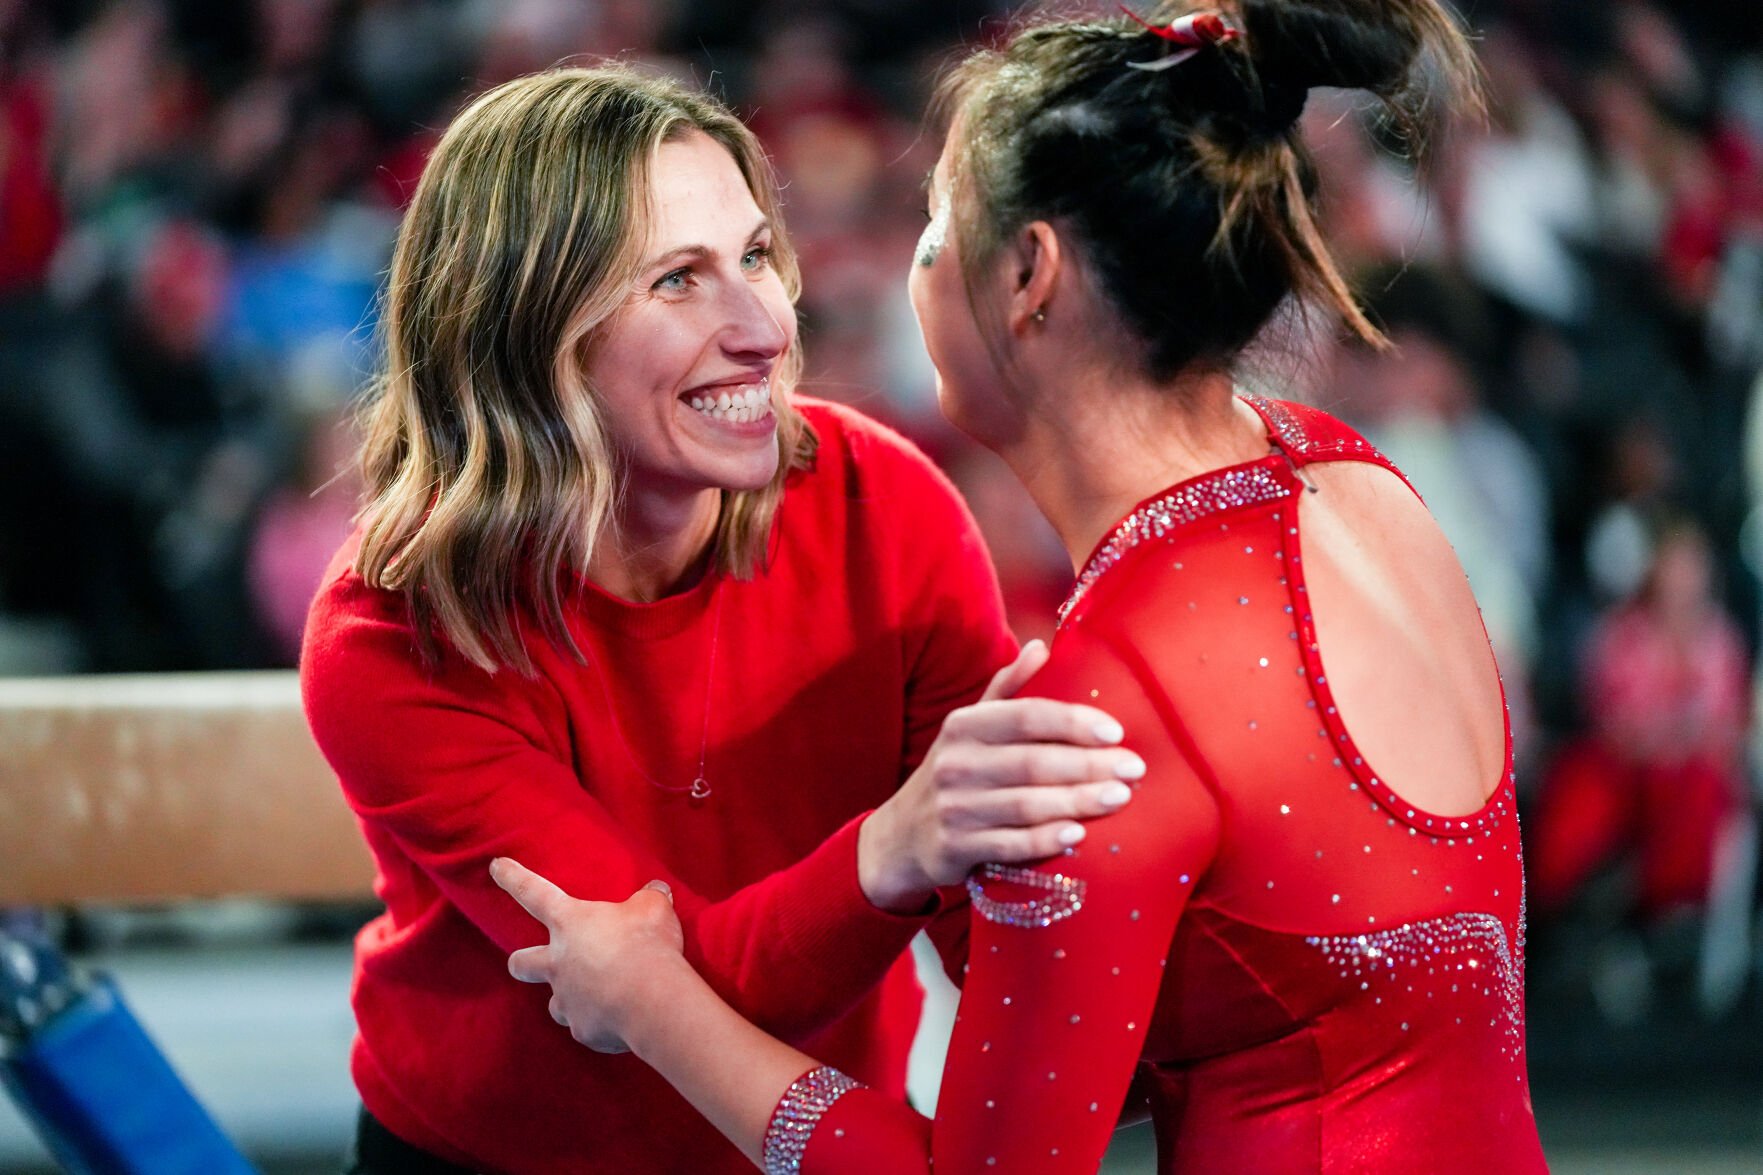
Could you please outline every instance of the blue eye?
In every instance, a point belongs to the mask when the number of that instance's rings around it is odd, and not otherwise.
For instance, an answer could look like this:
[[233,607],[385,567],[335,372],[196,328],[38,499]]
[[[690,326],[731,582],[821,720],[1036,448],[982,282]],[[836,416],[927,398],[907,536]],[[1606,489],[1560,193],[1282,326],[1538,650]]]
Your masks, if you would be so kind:
[[668,272],[654,283],[653,289],[673,291],[683,291],[687,286],[691,271],[687,267]]
[[758,246],[748,251],[742,258],[742,268],[748,270],[755,270],[769,263],[772,253],[770,246]]

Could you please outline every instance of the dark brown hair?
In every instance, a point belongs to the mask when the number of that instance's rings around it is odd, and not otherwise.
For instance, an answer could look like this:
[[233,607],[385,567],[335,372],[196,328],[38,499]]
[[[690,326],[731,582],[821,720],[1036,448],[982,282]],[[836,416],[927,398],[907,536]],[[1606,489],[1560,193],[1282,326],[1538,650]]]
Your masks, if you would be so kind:
[[[1464,36],[1437,0],[1220,0],[1205,7],[1225,14],[1242,36],[1205,47],[1183,63],[1162,71],[1134,68],[1178,49],[1128,17],[1050,21],[1021,28],[999,49],[977,51],[953,70],[939,96],[959,138],[952,146],[952,174],[963,267],[971,291],[1014,233],[1036,219],[1073,231],[1123,322],[1144,347],[1144,367],[1163,380],[1192,364],[1228,364],[1289,297],[1338,312],[1352,332],[1377,345],[1383,338],[1360,310],[1318,230],[1312,205],[1316,174],[1297,127],[1307,94],[1315,86],[1368,90],[1379,98],[1419,152],[1448,107],[1479,105],[1476,65]],[[1199,8],[1190,3],[1166,3],[1147,18],[1160,25]]]

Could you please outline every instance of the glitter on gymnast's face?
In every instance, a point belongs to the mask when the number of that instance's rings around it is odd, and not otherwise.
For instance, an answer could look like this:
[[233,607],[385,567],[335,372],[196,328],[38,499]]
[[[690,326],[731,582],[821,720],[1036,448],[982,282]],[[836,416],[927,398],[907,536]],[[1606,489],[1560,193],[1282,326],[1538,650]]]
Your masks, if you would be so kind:
[[915,253],[915,261],[919,266],[928,267],[934,263],[944,247],[949,226],[951,202],[945,188],[934,193],[931,219],[921,234]]

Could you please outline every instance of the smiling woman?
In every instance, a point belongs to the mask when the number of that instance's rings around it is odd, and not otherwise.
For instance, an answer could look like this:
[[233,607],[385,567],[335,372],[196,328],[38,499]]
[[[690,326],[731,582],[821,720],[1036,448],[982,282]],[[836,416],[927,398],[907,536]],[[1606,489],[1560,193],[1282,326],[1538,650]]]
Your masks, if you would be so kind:
[[627,463],[623,527],[589,555],[589,576],[616,593],[638,599],[655,599],[684,577],[687,560],[703,548],[719,513],[719,491],[762,493],[778,479],[777,415],[771,404],[771,373],[795,341],[795,317],[789,289],[772,260],[774,231],[727,148],[700,131],[661,144],[651,165],[647,249],[628,298],[612,315],[589,347],[583,377],[597,392],[608,432]]
[[506,952],[539,942],[539,930],[488,878],[498,854],[528,861],[582,894],[621,898],[650,878],[666,878],[680,914],[682,947],[731,1005],[886,1090],[900,1092],[919,998],[905,946],[921,927],[960,937],[966,919],[936,894],[981,862],[1045,858],[1084,838],[1081,821],[1122,807],[1144,767],[1111,717],[1089,706],[1008,697],[1046,657],[1035,645],[1014,662],[995,581],[971,519],[946,479],[905,441],[853,412],[797,395],[796,268],[768,164],[747,128],[705,96],[619,66],[555,71],[503,84],[462,111],[435,150],[401,228],[385,300],[385,371],[364,411],[366,500],[358,531],[335,556],[307,625],[301,672],[307,716],[373,851],[386,912],[358,938],[353,1073],[364,1102],[355,1172],[743,1171],[746,1161],[659,1078],[628,1060],[579,1051],[551,1021],[544,996],[507,976]]
[[[559,584],[563,569],[617,566],[619,553],[597,551],[608,537],[656,565],[646,579],[664,578],[679,550],[651,551],[657,528],[672,534],[685,509],[690,543],[701,546],[709,519],[714,563],[733,574],[752,574],[787,471],[811,460],[816,436],[782,397],[775,426],[748,444],[742,479],[726,486],[697,464],[715,459],[707,432],[688,455],[678,396],[699,385],[772,376],[787,390],[800,367],[792,344],[799,275],[786,237],[772,232],[779,206],[768,163],[746,127],[701,95],[625,70],[560,71],[491,90],[463,113],[436,149],[400,234],[386,306],[387,373],[367,414],[366,470],[374,491],[356,567],[370,584],[408,592],[419,621],[433,620],[468,658],[488,670],[501,662],[531,670],[510,607],[522,589],[533,599],[544,636],[568,644]],[[621,474],[630,477],[637,517],[621,518],[614,509]],[[643,492],[650,473],[665,500],[651,503]],[[467,581],[454,552],[473,549]],[[720,488],[734,490],[724,512]]]

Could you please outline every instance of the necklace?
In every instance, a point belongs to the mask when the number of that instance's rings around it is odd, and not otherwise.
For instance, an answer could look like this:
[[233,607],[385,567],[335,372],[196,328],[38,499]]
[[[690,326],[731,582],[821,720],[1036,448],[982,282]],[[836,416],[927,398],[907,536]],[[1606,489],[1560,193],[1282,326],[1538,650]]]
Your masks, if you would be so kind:
[[696,806],[706,801],[714,794],[706,776],[708,733],[713,697],[714,675],[719,639],[724,583],[720,576],[712,591],[715,597],[712,614],[712,638],[705,676],[703,715],[698,763],[693,779],[689,784],[668,784],[657,779],[645,769],[623,729],[609,683],[597,657],[593,662],[615,733],[627,759],[638,774],[655,789],[672,794],[685,794]]

